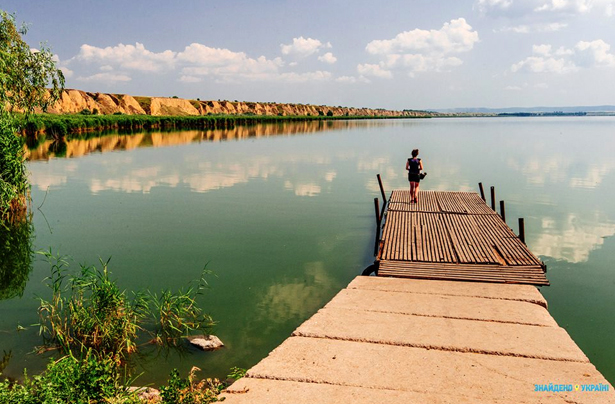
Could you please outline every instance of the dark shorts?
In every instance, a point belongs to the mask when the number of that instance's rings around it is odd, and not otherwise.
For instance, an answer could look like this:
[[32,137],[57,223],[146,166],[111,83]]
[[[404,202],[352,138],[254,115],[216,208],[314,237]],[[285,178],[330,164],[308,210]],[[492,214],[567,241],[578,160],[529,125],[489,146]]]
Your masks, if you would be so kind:
[[413,182],[420,182],[420,175],[418,174],[408,173],[408,181]]

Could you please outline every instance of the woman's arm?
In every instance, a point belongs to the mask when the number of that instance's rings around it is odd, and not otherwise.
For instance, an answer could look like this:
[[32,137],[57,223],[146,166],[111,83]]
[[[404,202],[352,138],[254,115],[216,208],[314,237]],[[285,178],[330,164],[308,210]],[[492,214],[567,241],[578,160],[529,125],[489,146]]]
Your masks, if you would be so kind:
[[422,160],[419,160],[419,166],[420,170],[423,170],[423,165]]
[[409,170],[409,160],[407,160],[406,165],[406,170]]

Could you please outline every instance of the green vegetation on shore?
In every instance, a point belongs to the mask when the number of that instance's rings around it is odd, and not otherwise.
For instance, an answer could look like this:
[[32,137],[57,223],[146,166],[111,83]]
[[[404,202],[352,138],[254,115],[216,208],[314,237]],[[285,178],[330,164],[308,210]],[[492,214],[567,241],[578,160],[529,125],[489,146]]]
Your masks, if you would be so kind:
[[352,116],[279,116],[257,115],[214,115],[192,116],[162,116],[140,115],[104,115],[82,114],[59,115],[51,114],[38,114],[23,117],[21,122],[22,132],[30,138],[44,135],[48,138],[69,140],[75,137],[80,137],[82,133],[93,132],[118,131],[125,133],[143,130],[177,130],[192,129],[203,130],[232,128],[236,126],[269,123],[340,120],[373,119],[392,119],[392,117]]
[[[42,43],[38,51],[33,52],[21,36],[27,33],[26,27],[16,28],[14,16],[0,10],[0,207],[0,225],[6,226],[9,221],[24,220],[27,204],[29,187],[24,163],[23,138],[17,135],[19,121],[14,117],[13,108],[23,111],[26,118],[36,107],[44,110],[58,99],[64,85],[64,77],[61,71],[56,68],[51,51]],[[47,86],[51,87],[48,91]]]

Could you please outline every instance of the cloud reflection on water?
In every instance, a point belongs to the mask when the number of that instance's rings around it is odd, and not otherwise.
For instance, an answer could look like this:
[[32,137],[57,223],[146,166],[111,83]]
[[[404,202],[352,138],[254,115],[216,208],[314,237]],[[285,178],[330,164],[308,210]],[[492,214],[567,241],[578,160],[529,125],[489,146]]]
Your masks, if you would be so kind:
[[543,217],[539,234],[532,242],[532,250],[535,254],[575,263],[586,262],[589,258],[590,253],[604,244],[604,238],[615,235],[615,224],[604,221],[604,217],[598,214],[588,217],[578,215],[574,213],[569,213],[564,218]]

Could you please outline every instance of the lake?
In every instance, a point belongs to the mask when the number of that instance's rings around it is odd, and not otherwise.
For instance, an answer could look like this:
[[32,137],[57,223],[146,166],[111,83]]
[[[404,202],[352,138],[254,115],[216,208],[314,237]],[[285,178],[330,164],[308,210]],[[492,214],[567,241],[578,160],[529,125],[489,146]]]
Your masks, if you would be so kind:
[[[202,369],[202,376],[225,376],[232,366],[249,368],[258,362],[372,262],[375,225],[373,198],[380,196],[375,174],[381,173],[386,190],[408,187],[404,167],[412,149],[419,148],[428,175],[420,189],[478,191],[477,182],[496,187],[496,199],[505,200],[508,223],[517,232],[517,217],[525,218],[527,246],[547,264],[551,286],[540,288],[549,303],[549,310],[611,383],[615,382],[615,267],[615,206],[612,202],[615,192],[615,119],[607,117],[539,117],[533,118],[463,118],[316,122],[264,125],[227,130],[109,135],[63,144],[48,142],[29,152],[28,167],[32,176],[33,248],[71,256],[75,271],[79,263],[96,264],[111,257],[109,267],[122,290],[178,290],[199,277],[204,265],[216,274],[208,278],[211,287],[199,301],[217,323],[214,332],[227,346],[215,352],[153,352],[138,362],[139,382],[161,384],[176,367],[184,376],[194,364]],[[42,342],[38,334],[37,297],[51,294],[42,280],[49,275],[49,265],[39,256],[35,256],[32,271],[20,282],[0,284],[0,353],[4,352],[6,375],[19,378],[26,366],[30,375],[43,369],[47,356],[31,353]]]

